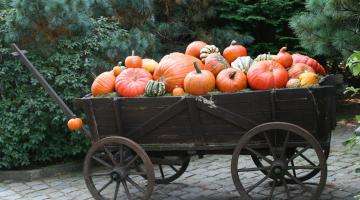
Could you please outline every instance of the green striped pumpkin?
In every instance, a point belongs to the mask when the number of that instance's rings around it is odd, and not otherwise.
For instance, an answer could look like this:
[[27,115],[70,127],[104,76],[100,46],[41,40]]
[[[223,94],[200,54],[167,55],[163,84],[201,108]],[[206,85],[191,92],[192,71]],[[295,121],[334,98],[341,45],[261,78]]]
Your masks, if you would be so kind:
[[151,96],[149,97],[159,96],[163,96],[166,92],[165,87],[165,83],[159,81],[149,80],[145,88],[145,96]]
[[243,57],[239,57],[231,63],[231,67],[239,69],[246,74],[250,67],[254,61],[250,56],[241,56]]
[[266,54],[261,54],[257,56],[255,60],[256,61],[261,61],[270,60],[274,60],[276,59],[276,55]]

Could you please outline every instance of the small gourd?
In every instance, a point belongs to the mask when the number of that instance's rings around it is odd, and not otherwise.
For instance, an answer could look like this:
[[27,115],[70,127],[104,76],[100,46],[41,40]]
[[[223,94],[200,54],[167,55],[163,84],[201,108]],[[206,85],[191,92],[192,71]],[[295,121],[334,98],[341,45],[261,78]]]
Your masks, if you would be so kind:
[[275,60],[276,59],[276,55],[272,55],[269,53],[267,54],[261,54],[256,57],[255,60],[256,61],[258,62],[259,61],[271,60]]
[[207,45],[201,49],[200,52],[200,60],[201,58],[202,62],[205,62],[206,57],[210,54],[213,53],[219,53],[219,49],[214,45]]
[[246,74],[252,64],[253,64],[254,60],[249,56],[242,56],[244,57],[239,57],[234,61],[231,63],[231,67],[238,69],[239,69]]
[[159,96],[163,96],[166,92],[165,85],[166,84],[160,81],[159,81],[149,80],[145,88],[145,96],[151,96],[149,97]]
[[297,78],[293,78],[289,79],[286,85],[286,88],[299,88],[300,86],[300,80]]
[[81,129],[83,125],[82,119],[80,118],[73,118],[69,120],[67,124],[67,125],[69,129],[74,131],[77,130]]
[[172,94],[174,96],[183,96],[184,94],[184,89],[180,87],[177,87],[173,89]]
[[300,83],[300,87],[310,87],[314,85],[319,83],[319,78],[316,73],[310,72],[304,72],[306,73],[302,73],[299,77]]

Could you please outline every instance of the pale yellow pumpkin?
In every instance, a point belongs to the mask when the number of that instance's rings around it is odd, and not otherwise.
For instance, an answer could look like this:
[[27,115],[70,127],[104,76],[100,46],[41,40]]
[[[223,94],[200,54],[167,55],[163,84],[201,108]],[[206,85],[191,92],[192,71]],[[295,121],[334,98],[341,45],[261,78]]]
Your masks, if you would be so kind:
[[141,60],[143,61],[142,68],[143,68],[149,72],[149,73],[153,73],[155,69],[158,65],[158,61],[157,63],[156,61],[152,59],[146,59],[148,58]]

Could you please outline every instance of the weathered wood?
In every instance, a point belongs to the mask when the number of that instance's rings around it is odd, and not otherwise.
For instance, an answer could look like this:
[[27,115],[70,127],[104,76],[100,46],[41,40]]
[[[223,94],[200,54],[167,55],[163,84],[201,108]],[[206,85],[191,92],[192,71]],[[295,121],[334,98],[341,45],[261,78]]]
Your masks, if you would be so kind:
[[194,140],[195,144],[199,146],[202,145],[206,145],[206,143],[203,132],[203,128],[201,126],[200,116],[199,111],[196,105],[196,102],[194,98],[187,98],[186,97],[189,114],[191,127],[193,136],[194,136]]

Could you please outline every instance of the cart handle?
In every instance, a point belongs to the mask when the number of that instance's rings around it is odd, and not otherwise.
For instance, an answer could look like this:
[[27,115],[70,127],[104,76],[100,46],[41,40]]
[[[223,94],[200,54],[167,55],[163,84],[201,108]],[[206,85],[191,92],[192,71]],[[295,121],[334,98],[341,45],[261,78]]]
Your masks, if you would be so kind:
[[[15,52],[12,53],[13,56],[19,57],[20,60],[30,71],[41,84],[54,101],[57,103],[66,115],[68,119],[76,118],[76,116],[72,111],[64,102],[61,98],[54,90],[40,73],[33,65],[24,54],[27,51],[20,50],[17,45],[13,43],[11,46]],[[80,130],[84,135],[90,139],[91,139],[91,135],[88,129],[83,126]]]

